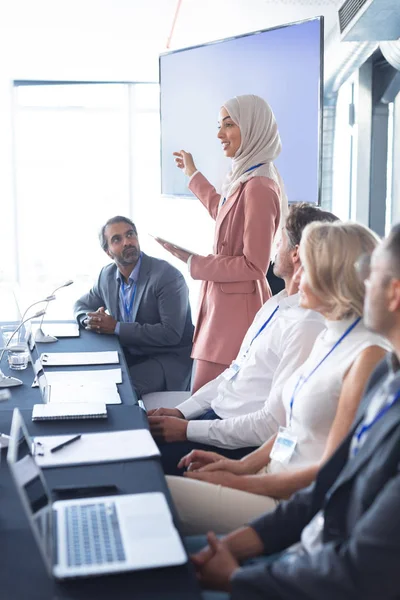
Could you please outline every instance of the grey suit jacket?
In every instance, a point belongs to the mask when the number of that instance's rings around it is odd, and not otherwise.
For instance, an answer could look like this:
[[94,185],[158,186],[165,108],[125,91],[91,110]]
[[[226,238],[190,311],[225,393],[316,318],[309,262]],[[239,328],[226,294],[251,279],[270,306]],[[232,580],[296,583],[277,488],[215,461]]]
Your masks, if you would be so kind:
[[400,401],[394,404],[388,411],[371,429],[365,443],[353,459],[348,460],[351,439],[370,399],[388,376],[388,364],[386,358],[376,369],[371,379],[352,430],[333,456],[320,471],[314,484],[298,493],[289,501],[281,503],[275,511],[262,517],[251,524],[263,541],[266,555],[279,552],[299,541],[302,530],[321,508],[324,512],[323,546],[312,554],[291,555],[287,553],[270,564],[259,564],[242,568],[233,578],[232,600],[392,600],[400,597]]
[[[185,390],[190,378],[192,364],[191,355],[193,331],[187,285],[181,273],[167,262],[143,254],[133,307],[133,323],[121,322],[119,339],[121,343],[130,354],[140,360],[146,357],[156,358],[162,366],[164,371],[168,390]],[[103,305],[115,319],[120,321],[119,300],[119,284],[117,280],[117,267],[113,262],[102,269],[96,282],[92,289],[75,303],[74,310],[75,318],[81,323],[87,312],[93,312]]]

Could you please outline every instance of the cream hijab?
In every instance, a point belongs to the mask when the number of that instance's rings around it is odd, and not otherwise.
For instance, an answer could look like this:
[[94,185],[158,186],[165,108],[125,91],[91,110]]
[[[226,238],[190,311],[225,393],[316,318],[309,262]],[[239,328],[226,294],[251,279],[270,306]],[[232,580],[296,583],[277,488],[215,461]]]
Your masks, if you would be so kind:
[[[222,185],[222,198],[227,198],[233,194],[240,184],[256,176],[268,177],[277,183],[280,189],[280,210],[281,214],[279,231],[288,210],[288,203],[281,177],[273,162],[281,152],[281,141],[276,121],[272,110],[265,100],[255,95],[242,95],[229,100],[223,105],[234,122],[239,126],[241,134],[241,144],[235,156],[232,160],[232,169],[227,175]],[[264,164],[246,173],[246,170],[260,163]]]

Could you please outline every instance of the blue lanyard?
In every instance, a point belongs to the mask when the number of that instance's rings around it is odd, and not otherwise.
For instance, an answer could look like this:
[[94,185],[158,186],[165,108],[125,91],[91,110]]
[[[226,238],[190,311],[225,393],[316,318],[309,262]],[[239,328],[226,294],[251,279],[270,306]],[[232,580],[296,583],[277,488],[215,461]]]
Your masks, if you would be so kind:
[[[266,163],[260,163],[247,169],[244,173],[250,172],[255,169],[261,166]],[[227,198],[225,196],[222,201],[220,205],[221,208],[225,203]]]
[[355,446],[353,452],[353,457],[358,453],[360,441],[363,435],[371,429],[388,411],[400,398],[400,389],[398,392],[390,403],[384,406],[371,422],[366,424],[360,424],[355,433],[355,437],[357,441],[357,446]]
[[[297,391],[300,391],[304,385],[321,365],[350,333],[356,326],[360,321],[362,317],[358,317],[348,328],[334,345],[322,359],[314,368],[307,377],[300,376],[297,382],[294,390],[292,396],[290,403],[290,407],[289,428],[291,423],[293,410],[293,406],[295,398]],[[301,387],[299,388],[300,383],[302,383]]]
[[246,349],[246,354],[247,354],[251,346],[256,339],[262,332],[270,322],[278,310],[279,308],[279,304],[270,315],[253,338],[250,343],[247,350]]
[[127,290],[124,282],[123,279],[121,282],[121,286],[123,298],[123,304],[125,316],[125,322],[129,322],[130,317],[136,292],[136,283],[132,284],[134,285],[129,305],[128,306],[127,297],[127,291],[129,294],[129,290]]

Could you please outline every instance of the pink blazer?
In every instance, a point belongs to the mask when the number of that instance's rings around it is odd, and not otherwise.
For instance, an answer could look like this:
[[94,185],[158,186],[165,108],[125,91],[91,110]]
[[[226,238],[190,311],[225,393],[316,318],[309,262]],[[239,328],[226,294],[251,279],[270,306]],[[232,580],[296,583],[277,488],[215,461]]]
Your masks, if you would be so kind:
[[220,195],[201,173],[197,173],[191,180],[189,187],[205,206],[216,223],[214,242],[214,253],[205,257],[193,255],[190,269],[193,279],[203,280],[201,291],[198,317],[194,335],[192,357],[213,362],[229,365],[236,356],[244,336],[256,313],[271,294],[266,278],[266,273],[269,266],[272,242],[279,224],[280,215],[279,188],[273,180],[263,177],[253,177],[239,187],[218,211]]

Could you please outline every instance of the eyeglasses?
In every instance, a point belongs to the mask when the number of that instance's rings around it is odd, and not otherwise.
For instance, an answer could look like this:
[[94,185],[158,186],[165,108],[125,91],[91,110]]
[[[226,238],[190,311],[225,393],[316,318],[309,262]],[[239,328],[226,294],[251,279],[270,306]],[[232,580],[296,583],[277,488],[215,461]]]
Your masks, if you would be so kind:
[[360,281],[363,282],[368,279],[370,275],[371,265],[371,254],[364,253],[357,260],[354,265],[355,270]]

